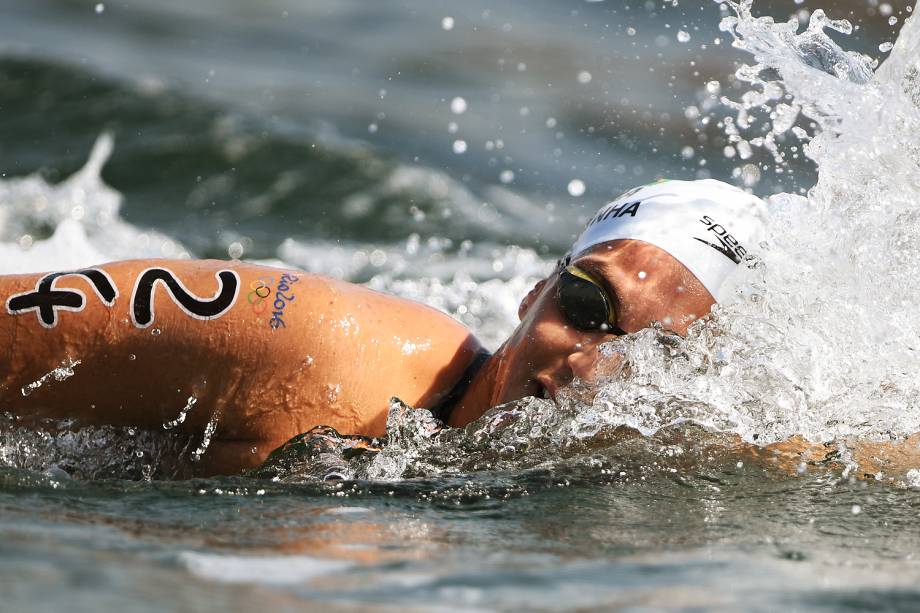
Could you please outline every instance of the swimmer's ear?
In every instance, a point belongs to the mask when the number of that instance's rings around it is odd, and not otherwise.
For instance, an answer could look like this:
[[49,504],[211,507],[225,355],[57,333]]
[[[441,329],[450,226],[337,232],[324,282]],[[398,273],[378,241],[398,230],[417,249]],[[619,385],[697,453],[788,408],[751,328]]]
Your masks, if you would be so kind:
[[532,305],[543,289],[547,282],[547,279],[543,279],[536,284],[528,293],[521,302],[518,313],[519,319],[523,320],[524,317]]

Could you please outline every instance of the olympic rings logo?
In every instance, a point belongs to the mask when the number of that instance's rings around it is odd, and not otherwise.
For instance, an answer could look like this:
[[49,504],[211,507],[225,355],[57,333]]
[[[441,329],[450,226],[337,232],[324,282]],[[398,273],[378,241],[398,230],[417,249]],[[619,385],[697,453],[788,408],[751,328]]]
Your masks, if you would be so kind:
[[272,304],[266,301],[271,295],[273,290],[271,289],[275,281],[274,277],[260,277],[250,283],[250,290],[247,295],[247,300],[251,306],[252,310],[257,314],[265,313]]

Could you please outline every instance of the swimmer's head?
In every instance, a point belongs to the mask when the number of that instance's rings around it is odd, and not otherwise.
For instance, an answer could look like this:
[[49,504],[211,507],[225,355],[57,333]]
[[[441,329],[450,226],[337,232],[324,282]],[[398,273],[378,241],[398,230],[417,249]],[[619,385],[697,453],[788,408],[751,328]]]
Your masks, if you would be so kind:
[[502,364],[491,399],[492,406],[532,395],[555,395],[557,389],[575,378],[593,379],[598,345],[619,335],[633,333],[657,323],[678,334],[685,334],[689,326],[709,313],[714,303],[724,297],[725,282],[756,247],[764,227],[767,206],[759,199],[717,180],[697,181],[666,181],[634,189],[601,208],[551,275],[538,283],[522,301],[519,311],[521,323],[499,352]]
[[723,300],[722,292],[725,282],[762,236],[766,215],[766,207],[762,200],[726,183],[710,179],[697,181],[662,181],[630,190],[599,210],[573,245],[569,255],[576,257],[597,245],[619,239],[641,240],[665,251],[684,265],[702,284],[717,301]]

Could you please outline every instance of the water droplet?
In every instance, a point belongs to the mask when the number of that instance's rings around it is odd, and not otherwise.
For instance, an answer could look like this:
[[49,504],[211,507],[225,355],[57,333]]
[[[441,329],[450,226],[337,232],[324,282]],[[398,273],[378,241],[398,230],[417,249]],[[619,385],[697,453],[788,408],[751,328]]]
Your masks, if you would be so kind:
[[446,31],[450,31],[454,28],[455,22],[454,18],[450,16],[444,16],[441,21],[441,25],[442,29]]
[[688,43],[691,39],[691,35],[687,32],[682,30],[677,33],[677,40],[682,43]]
[[885,42],[881,44],[880,44],[878,48],[880,52],[887,52],[891,51],[894,45],[892,42]]
[[585,193],[586,189],[586,185],[582,180],[578,179],[572,179],[568,184],[567,189],[569,194],[574,197],[580,197]]
[[136,355],[134,354],[129,354],[128,359],[129,361],[133,361],[136,360]]
[[586,70],[583,70],[578,73],[577,78],[578,82],[582,84],[586,84],[591,82],[592,76],[590,72]]
[[897,23],[898,19],[896,16],[891,16],[888,21],[888,24],[892,26],[893,26]]
[[686,160],[692,159],[694,157],[695,153],[694,149],[689,146],[685,146],[681,152],[681,157]]
[[637,276],[641,280],[643,280],[647,278],[647,272],[645,271],[640,271]]
[[453,152],[456,154],[464,154],[467,150],[467,145],[466,141],[462,140],[455,140],[453,143]]
[[708,93],[714,95],[718,95],[721,90],[721,86],[720,81],[714,80],[706,83],[705,87]]
[[861,506],[858,504],[853,504],[851,508],[851,512],[853,515],[857,515],[861,513]]
[[739,141],[736,147],[739,156],[742,160],[746,160],[751,158],[753,154],[750,144],[746,141],[741,140],[743,141]]
[[752,187],[761,181],[761,172],[757,165],[753,164],[746,164],[741,169],[741,177],[743,182],[746,187]]
[[368,125],[368,132],[372,134],[375,134],[378,130],[378,126],[376,123],[372,123]]
[[509,170],[503,170],[500,174],[499,178],[502,183],[507,184],[513,181],[515,176],[513,171]]
[[241,243],[237,241],[235,241],[228,246],[228,254],[231,259],[239,259],[243,255],[244,249]]
[[635,36],[637,32],[637,31],[634,27],[630,26],[631,27],[628,27],[626,31],[628,36]]
[[460,96],[452,98],[450,105],[451,111],[455,114],[463,114],[467,110],[468,106],[466,100]]
[[101,14],[103,13],[105,9],[105,5],[102,3],[97,3],[95,6],[95,13],[97,14]]
[[153,336],[158,336],[162,333],[161,329],[157,328],[153,328],[150,333]]
[[546,127],[551,129],[556,127],[557,123],[556,119],[552,117],[548,117],[545,123]]

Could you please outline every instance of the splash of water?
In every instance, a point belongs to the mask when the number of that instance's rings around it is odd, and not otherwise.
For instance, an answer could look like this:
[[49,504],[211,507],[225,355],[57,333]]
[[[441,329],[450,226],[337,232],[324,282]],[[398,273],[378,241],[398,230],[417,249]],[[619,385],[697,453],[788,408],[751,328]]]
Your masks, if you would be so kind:
[[126,427],[113,427],[109,426],[81,427],[73,420],[24,420],[8,414],[0,413],[0,467],[11,467],[41,472],[58,481],[71,478],[84,479],[98,479],[111,478],[143,480],[187,477],[189,473],[187,460],[192,439],[188,436],[168,435]]
[[[726,432],[761,445],[800,435],[817,442],[857,437],[877,439],[900,438],[920,430],[920,379],[917,375],[920,324],[914,314],[920,293],[920,143],[920,31],[915,18],[907,20],[888,60],[877,70],[873,59],[841,49],[825,32],[828,28],[847,34],[850,26],[816,11],[805,31],[798,32],[797,23],[752,17],[750,0],[732,5],[737,14],[722,24],[736,38],[736,46],[754,55],[756,64],[739,69],[739,77],[753,88],[732,106],[740,115],[733,124],[737,138],[760,145],[774,153],[777,163],[785,163],[775,143],[795,128],[799,112],[817,125],[805,152],[819,166],[819,181],[804,198],[781,193],[771,199],[772,221],[757,263],[734,279],[734,295],[681,338],[651,328],[604,346],[607,360],[617,360],[619,376],[600,382],[579,382],[562,392],[559,407],[535,398],[494,409],[469,427],[431,435],[426,415],[396,406],[389,415],[390,446],[370,463],[366,476],[387,479],[448,472],[556,464],[569,452],[613,445],[611,434],[626,426],[647,436],[648,445],[669,428],[700,424],[712,433]],[[763,114],[771,120],[766,132],[755,123]],[[851,457],[843,447],[839,457]]]
[[156,231],[144,231],[124,221],[119,215],[122,199],[122,194],[102,182],[101,172],[114,147],[114,139],[108,134],[102,134],[97,140],[85,166],[58,185],[49,184],[38,173],[25,177],[0,181],[0,274],[7,274],[78,268],[114,260],[144,257],[188,257],[188,253],[181,244]]
[[756,265],[734,279],[734,296],[716,308],[711,318],[694,326],[686,338],[670,337],[652,329],[611,344],[606,350],[622,359],[630,375],[604,382],[590,407],[582,407],[575,416],[576,431],[587,437],[612,424],[626,424],[648,435],[666,426],[689,420],[763,445],[799,434],[815,442],[855,436],[878,439],[903,437],[920,430],[920,384],[916,374],[920,324],[914,315],[920,279],[920,142],[917,138],[920,126],[920,32],[915,19],[907,20],[889,59],[874,74],[875,60],[840,48],[825,32],[828,28],[847,34],[851,27],[816,10],[807,29],[798,33],[795,19],[785,23],[751,16],[751,0],[731,5],[737,13],[721,24],[735,36],[735,46],[751,53],[757,63],[739,69],[738,77],[753,88],[730,106],[739,112],[733,128],[737,137],[765,132],[756,125],[756,116],[768,116],[773,123],[757,143],[771,150],[782,163],[775,141],[794,128],[794,116],[801,112],[818,126],[805,152],[819,167],[819,181],[804,198],[781,193],[770,200],[772,219]]
[[188,414],[197,403],[198,399],[194,396],[189,396],[186,405],[180,410],[179,414],[175,419],[167,421],[163,425],[164,430],[171,430],[184,423],[187,418]]
[[45,374],[37,380],[22,387],[21,392],[22,396],[26,397],[36,390],[52,380],[56,382],[61,382],[75,375],[75,367],[81,364],[81,360],[65,360],[60,366]]

